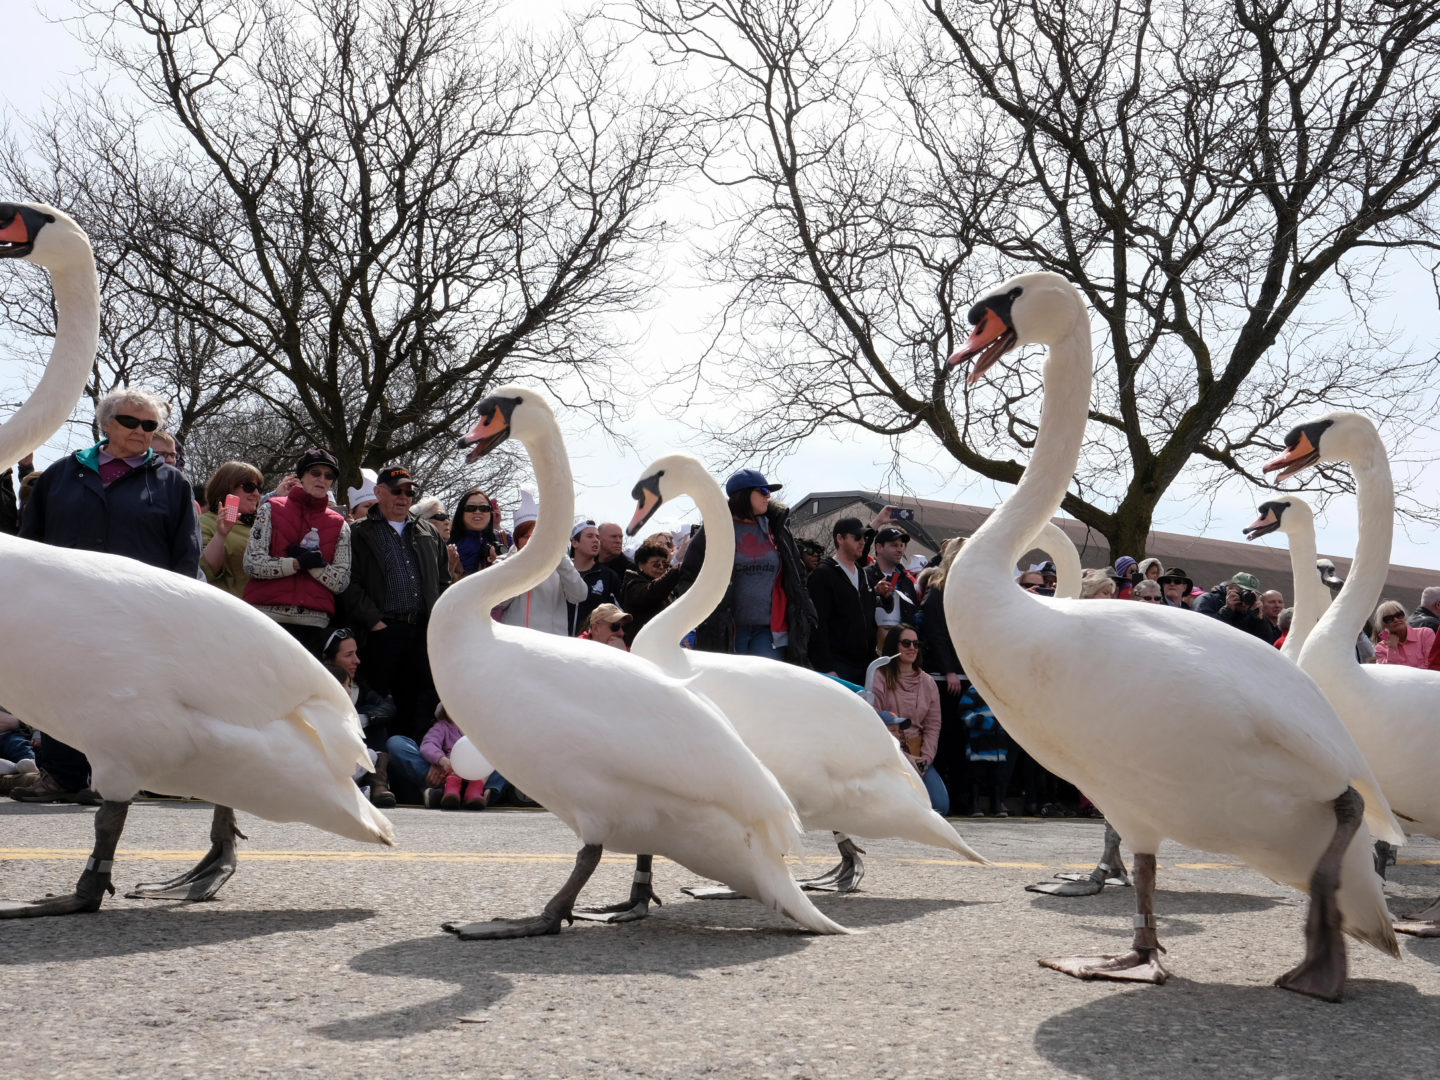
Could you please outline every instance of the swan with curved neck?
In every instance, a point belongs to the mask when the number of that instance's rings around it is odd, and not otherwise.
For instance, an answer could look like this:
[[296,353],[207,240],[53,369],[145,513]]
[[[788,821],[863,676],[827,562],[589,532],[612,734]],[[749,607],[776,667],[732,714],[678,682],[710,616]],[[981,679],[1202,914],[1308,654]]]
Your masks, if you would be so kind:
[[1248,540],[1255,540],[1274,531],[1282,531],[1288,538],[1292,576],[1295,590],[1295,601],[1291,624],[1281,647],[1281,654],[1295,662],[1311,632],[1331,603],[1332,594],[1316,553],[1316,536],[1312,509],[1302,498],[1291,495],[1283,499],[1272,500],[1259,504],[1257,520],[1244,530]]
[[[860,853],[848,836],[903,838],[952,851],[976,862],[984,862],[934,810],[919,777],[869,705],[831,679],[810,670],[764,658],[681,649],[679,640],[716,610],[729,586],[736,552],[731,512],[719,485],[695,458],[679,453],[660,458],[647,467],[633,491],[638,505],[627,531],[633,537],[662,504],[688,494],[700,510],[705,528],[705,558],[692,586],[637,633],[631,651],[680,678],[719,707],[747,745],[778,780],[806,827],[835,831],[842,861],[833,871],[802,885],[829,891],[851,892],[864,874]],[[722,894],[692,891],[692,895],[715,897]]]
[[[95,848],[73,893],[26,903],[0,903],[0,917],[27,917],[95,911],[110,887],[111,865],[132,797],[143,789],[215,801],[210,851],[193,870],[170,881],[136,888],[128,896],[199,901],[213,896],[236,869],[234,806],[276,821],[302,821],[359,841],[391,844],[394,829],[362,796],[351,778],[357,765],[369,766],[359,722],[343,688],[277,624],[222,590],[125,557],[58,548],[0,534],[0,593],[18,617],[0,644],[0,679],[7,707],[38,727],[88,754],[93,786],[104,800],[95,819]],[[0,461],[9,466],[59,431],[84,389],[99,336],[98,290],[91,248],[82,230],[62,212],[40,204],[0,204],[0,258],[25,258],[50,270],[58,312],[57,333],[47,370],[28,401],[0,427]],[[265,673],[235,684],[235,671]]]
[[[1385,447],[1372,422],[1358,413],[1336,412],[1297,427],[1286,435],[1286,451],[1264,467],[1283,480],[1319,462],[1347,462],[1355,478],[1359,528],[1354,562],[1337,599],[1321,617],[1299,655],[1298,664],[1322,687],[1354,738],[1408,832],[1440,836],[1440,785],[1435,784],[1435,762],[1440,751],[1440,673],[1399,665],[1359,665],[1353,643],[1378,603],[1388,574],[1394,517],[1394,490]],[[1396,921],[1395,929],[1424,936],[1440,936],[1440,904],[1440,899],[1412,918]]]
[[730,886],[819,933],[847,932],[816,910],[790,877],[782,856],[800,845],[799,823],[786,795],[713,705],[647,661],[594,643],[497,623],[488,614],[499,600],[523,594],[548,577],[565,553],[575,503],[570,468],[553,412],[540,394],[508,385],[479,403],[480,421],[462,440],[472,461],[513,436],[529,451],[541,498],[536,529],[523,551],[451,586],[436,604],[429,625],[429,649],[437,690],[456,723],[496,768],[572,828],[583,844],[573,873],[540,916],[527,920],[445,925],[465,939],[529,936],[558,932],[604,849],[659,854]]
[[[1013,587],[1009,570],[1039,527],[1059,506],[1078,462],[1090,402],[1092,361],[1088,313],[1076,289],[1056,274],[1040,273],[1016,277],[980,299],[968,314],[975,331],[950,363],[972,359],[971,384],[1012,347],[1047,344],[1041,419],[1030,464],[1010,497],[967,542],[949,573],[945,599],[950,632],[965,670],[1006,729],[1039,763],[1085,790],[1135,854],[1136,932],[1131,951],[1121,956],[1058,958],[1041,962],[1071,975],[1160,982],[1165,980],[1154,916],[1155,851],[1166,836],[1196,848],[1231,853],[1268,876],[1312,893],[1306,959],[1277,982],[1290,990],[1338,1000],[1346,978],[1342,929],[1394,955],[1398,949],[1368,852],[1367,820],[1388,840],[1401,835],[1364,759],[1313,681],[1260,640],[1180,610],[1120,600],[1044,601]],[[1161,708],[1144,696],[1114,694],[1137,670],[1165,671],[1169,699]],[[1256,689],[1254,695],[1215,697],[1217,671],[1233,685]]]

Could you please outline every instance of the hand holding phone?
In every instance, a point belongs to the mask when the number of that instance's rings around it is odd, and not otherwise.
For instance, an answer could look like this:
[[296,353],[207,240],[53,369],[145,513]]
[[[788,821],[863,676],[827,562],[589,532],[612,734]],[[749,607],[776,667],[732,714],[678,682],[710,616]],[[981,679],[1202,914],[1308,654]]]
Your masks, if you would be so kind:
[[225,496],[223,513],[227,521],[233,524],[238,521],[239,511],[239,497],[233,493]]

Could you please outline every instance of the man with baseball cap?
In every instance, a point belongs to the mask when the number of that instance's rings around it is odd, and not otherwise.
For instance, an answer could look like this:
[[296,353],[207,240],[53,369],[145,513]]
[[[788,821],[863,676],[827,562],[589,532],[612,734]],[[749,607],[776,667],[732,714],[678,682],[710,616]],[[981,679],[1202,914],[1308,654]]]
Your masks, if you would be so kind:
[[884,525],[875,532],[872,551],[873,562],[865,568],[873,590],[883,582],[888,583],[890,594],[877,599],[875,615],[877,631],[877,651],[889,628],[902,622],[914,624],[919,607],[919,597],[915,578],[905,567],[906,548],[911,537],[897,525]]
[[375,483],[376,504],[351,529],[352,556],[351,581],[344,595],[345,611],[359,638],[364,669],[373,690],[390,695],[398,708],[394,733],[418,739],[431,722],[438,699],[431,676],[425,640],[428,618],[436,600],[450,581],[447,548],[434,526],[409,515],[418,488],[409,470],[399,464],[381,469]]

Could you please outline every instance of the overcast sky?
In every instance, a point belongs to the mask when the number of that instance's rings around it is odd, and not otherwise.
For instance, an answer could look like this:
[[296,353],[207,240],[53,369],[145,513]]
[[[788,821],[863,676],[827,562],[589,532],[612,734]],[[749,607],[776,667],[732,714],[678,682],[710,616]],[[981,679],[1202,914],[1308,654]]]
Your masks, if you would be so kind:
[[[816,435],[802,451],[767,469],[767,476],[786,485],[783,494],[790,503],[813,491],[880,488],[925,497],[994,506],[1009,489],[967,476],[923,435],[911,438],[898,484],[890,471],[892,456],[888,443],[853,429],[842,434]],[[635,446],[622,451],[582,422],[562,416],[577,482],[577,512],[598,519],[627,520],[633,506],[628,493],[650,459],[680,449],[696,454],[718,471],[720,457],[698,442],[692,423],[665,415],[680,403],[672,399],[652,399],[649,380],[642,377],[629,390],[637,407],[625,433]],[[87,70],[88,59],[63,28],[44,17],[69,10],[64,0],[50,0],[38,7],[23,0],[6,13],[7,38],[14,46],[0,73],[0,103],[6,127],[44,107],[47,99]],[[654,309],[642,319],[643,339],[635,358],[640,372],[667,372],[690,361],[704,346],[702,323],[705,306],[715,300],[686,289],[684,267],[676,267]],[[1182,480],[1157,510],[1155,529],[1237,539],[1264,495],[1232,482],[1212,501],[1186,489]],[[1388,311],[1417,350],[1433,353],[1440,336],[1440,321],[1426,278],[1404,274]],[[1347,557],[1353,554],[1355,528],[1353,500],[1337,499],[1320,522],[1319,551]],[[1440,543],[1431,529],[1401,526],[1395,536],[1393,562],[1440,569]],[[13,401],[25,378],[0,338],[0,397]],[[1417,494],[1428,505],[1440,505],[1440,469],[1431,468],[1423,473]],[[564,0],[525,0],[527,19],[557,7]],[[724,398],[724,384],[703,387],[705,398]],[[68,448],[57,446],[38,455],[41,466]],[[671,524],[686,516],[689,504],[672,508]],[[0,197],[26,199],[26,192],[3,192]],[[1282,547],[1285,539],[1278,534],[1264,541]]]

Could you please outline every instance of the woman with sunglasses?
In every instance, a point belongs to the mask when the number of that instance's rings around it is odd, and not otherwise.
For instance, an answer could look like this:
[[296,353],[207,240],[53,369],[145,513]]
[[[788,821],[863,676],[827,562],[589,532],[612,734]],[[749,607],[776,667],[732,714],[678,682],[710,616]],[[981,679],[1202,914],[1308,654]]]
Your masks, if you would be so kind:
[[[22,514],[20,537],[57,546],[126,556],[194,579],[200,574],[201,537],[193,490],[183,473],[154,454],[149,444],[168,410],[163,401],[146,391],[123,387],[106,394],[96,405],[96,422],[103,436],[96,445],[71,453],[48,467],[36,482]],[[26,801],[75,801],[84,797],[89,771],[88,760],[79,751],[45,735],[36,754],[40,778],[27,789]]]
[[488,495],[481,488],[471,488],[464,493],[457,502],[451,521],[449,544],[451,552],[452,578],[456,580],[486,567],[495,561],[508,547],[503,536],[497,529],[494,508]]
[[336,598],[350,584],[351,568],[350,528],[343,514],[330,503],[330,492],[338,476],[338,460],[325,449],[306,450],[294,468],[299,481],[283,496],[273,496],[259,506],[247,545],[243,565],[250,578],[242,598],[274,619],[313,654],[320,654],[336,609]]
[[[919,774],[930,797],[932,809],[943,817],[949,813],[950,803],[947,787],[933,766],[939,743],[941,724],[941,702],[935,679],[923,670],[918,631],[906,622],[888,628],[883,645],[883,655],[892,658],[890,663],[879,669],[872,687],[873,705],[877,709],[911,721],[909,729],[901,732],[903,753]],[[907,735],[918,731],[918,748]]]
[[[244,569],[244,556],[262,494],[263,475],[257,467],[241,461],[228,461],[217,468],[206,483],[204,493],[207,510],[200,518],[202,544],[201,567],[210,583],[242,598],[249,578]],[[227,507],[226,499],[233,495],[236,501],[233,511]]]
[[388,742],[390,738],[389,727],[397,712],[393,699],[370,688],[359,676],[360,659],[354,633],[345,626],[330,632],[320,653],[321,660],[346,690],[359,718],[367,747],[372,752],[373,764],[372,771],[356,779],[361,788],[368,788],[371,804],[381,808],[394,808],[398,800],[390,787]]
[[1376,610],[1372,625],[1380,628],[1374,646],[1376,664],[1404,665],[1426,670],[1430,668],[1429,658],[1436,641],[1436,632],[1426,627],[1413,627],[1408,625],[1404,608],[1393,600],[1382,601]]

